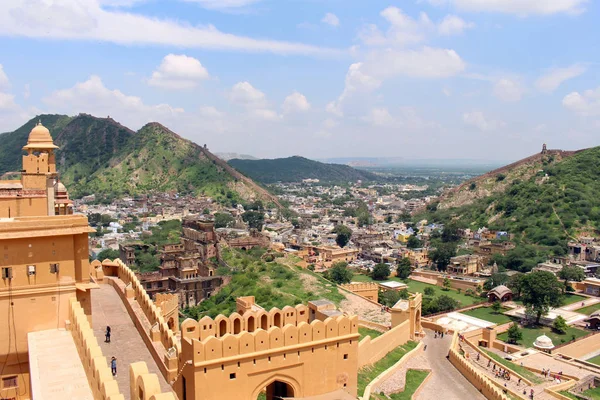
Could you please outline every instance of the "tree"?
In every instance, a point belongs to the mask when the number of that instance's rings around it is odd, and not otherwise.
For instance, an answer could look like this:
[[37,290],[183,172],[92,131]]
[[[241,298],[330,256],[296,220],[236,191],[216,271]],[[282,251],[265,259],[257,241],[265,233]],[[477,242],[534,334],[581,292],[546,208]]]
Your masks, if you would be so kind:
[[339,225],[334,229],[334,233],[337,233],[336,240],[337,245],[342,248],[346,246],[350,240],[352,235],[352,230],[346,226],[344,225]]
[[248,225],[250,229],[255,229],[261,232],[263,227],[264,221],[264,213],[257,211],[247,211],[242,214],[242,218]]
[[380,291],[378,295],[378,301],[379,303],[388,307],[392,307],[393,306],[400,300],[401,296],[399,292],[397,291],[391,290],[387,290],[389,291]]
[[406,258],[403,258],[398,262],[396,274],[400,279],[407,279],[410,275],[412,271],[411,267],[411,263],[409,259],[405,257]]
[[391,215],[389,215],[385,217],[385,221],[387,224],[391,224],[393,219]]
[[444,226],[441,237],[442,241],[446,243],[457,242],[459,241],[461,237],[459,233],[458,227],[457,225],[453,223],[449,223]]
[[450,259],[456,255],[456,245],[451,243],[439,243],[436,248],[436,249],[431,252],[429,258],[435,263],[438,270],[441,271],[445,271],[450,261]]
[[384,280],[388,278],[391,272],[390,269],[389,265],[382,263],[380,263],[375,265],[371,274],[372,279],[377,280]]
[[504,285],[508,280],[509,278],[507,274],[503,273],[493,273],[490,278],[488,278],[484,284],[484,287],[486,290],[490,290],[500,285]]
[[521,331],[516,323],[513,323],[509,328],[507,332],[508,338],[508,342],[513,344],[517,344],[518,341],[522,340],[523,335]]
[[430,297],[435,295],[435,289],[433,287],[429,286],[425,288],[423,293],[424,293],[425,296],[429,296]]
[[568,330],[568,326],[566,321],[561,315],[557,316],[553,323],[553,328],[557,333],[564,334]]
[[553,273],[546,271],[536,271],[526,275],[523,279],[522,295],[521,299],[526,308],[536,315],[535,323],[538,324],[542,316],[548,313],[550,307],[559,307],[561,299],[562,286]]
[[107,259],[113,260],[120,257],[120,254],[118,250],[108,249],[104,249],[97,255],[97,259],[100,261]]
[[520,273],[517,273],[510,276],[507,283],[507,287],[508,287],[512,290],[514,298],[515,297],[520,299],[523,284],[522,283],[525,275]]
[[215,214],[214,215],[214,222],[215,228],[227,228],[233,226],[233,225],[235,221],[234,217],[230,214],[228,213],[217,213]]
[[347,263],[342,261],[343,262],[337,262],[333,264],[329,271],[329,277],[334,283],[342,284],[351,282],[353,274],[352,271],[347,268]]
[[499,301],[495,301],[492,305],[492,307],[491,307],[495,314],[498,314],[502,307],[500,302]]
[[357,223],[359,227],[367,226],[371,224],[371,217],[369,213],[367,212],[363,212],[358,215],[358,219]]
[[576,266],[564,266],[559,273],[559,278],[564,280],[563,294],[565,290],[569,285],[568,282],[571,281],[575,281],[580,282],[586,278],[585,272],[580,268]]
[[443,282],[443,286],[444,290],[448,291],[450,289],[451,285],[450,279],[448,278],[444,278]]
[[442,295],[435,299],[435,304],[438,311],[436,312],[450,311],[455,309],[459,307],[461,305],[458,301],[447,295]]
[[424,245],[423,244],[422,241],[417,238],[416,236],[412,235],[408,237],[407,243],[407,247],[411,249],[420,248]]

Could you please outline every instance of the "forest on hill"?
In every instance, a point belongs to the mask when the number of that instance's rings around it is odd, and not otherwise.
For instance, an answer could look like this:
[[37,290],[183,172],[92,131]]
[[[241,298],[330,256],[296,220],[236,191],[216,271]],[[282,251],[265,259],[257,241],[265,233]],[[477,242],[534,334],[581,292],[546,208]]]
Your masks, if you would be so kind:
[[298,156],[274,159],[246,160],[236,159],[229,160],[228,163],[238,170],[256,181],[268,184],[278,182],[300,182],[304,179],[318,179],[323,182],[332,182],[341,183],[354,182],[358,180],[367,181],[372,181],[377,180],[377,175],[369,172],[356,169],[346,165],[336,164],[328,164],[319,162]]
[[[566,242],[582,235],[596,235],[600,230],[600,171],[597,166],[600,162],[600,146],[582,151],[558,162],[546,161],[525,179],[514,179],[499,192],[491,192],[488,196],[474,200],[471,204],[458,207],[440,207],[438,203],[430,204],[425,211],[415,216],[415,218],[455,225],[464,228],[477,229],[485,226],[490,229],[507,231],[513,234],[517,249],[513,250],[514,257],[520,259],[515,264],[513,269],[529,269],[530,265],[522,268],[523,261],[532,264],[539,260],[543,260],[549,254],[564,255],[566,251]],[[477,191],[476,182],[469,184],[469,190]],[[497,175],[496,180],[506,179],[501,175]]]

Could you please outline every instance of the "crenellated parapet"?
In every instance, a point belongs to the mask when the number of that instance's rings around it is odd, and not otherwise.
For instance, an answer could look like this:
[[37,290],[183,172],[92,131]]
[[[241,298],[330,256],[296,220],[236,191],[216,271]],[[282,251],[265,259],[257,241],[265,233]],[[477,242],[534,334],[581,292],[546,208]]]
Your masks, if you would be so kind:
[[[193,354],[193,364],[208,363],[225,358],[247,355],[253,353],[266,352],[277,349],[307,345],[312,345],[316,342],[334,341],[353,337],[358,338],[358,316],[349,317],[341,316],[334,318],[328,318],[324,321],[316,320],[308,323],[307,319],[291,321],[281,326],[274,325],[264,329],[258,327],[252,331],[244,329],[237,333],[226,332],[222,335],[218,328],[219,323],[224,325],[232,320],[234,324],[243,322],[238,313],[234,313],[228,318],[220,316],[213,320],[207,317],[197,321],[190,319],[186,320],[181,324],[183,355]],[[271,319],[280,312],[275,309],[264,315]],[[291,309],[280,311],[284,314]]]
[[377,290],[378,290],[378,284],[376,283],[369,282],[367,283],[351,283],[339,285],[343,288],[354,292],[356,291]]

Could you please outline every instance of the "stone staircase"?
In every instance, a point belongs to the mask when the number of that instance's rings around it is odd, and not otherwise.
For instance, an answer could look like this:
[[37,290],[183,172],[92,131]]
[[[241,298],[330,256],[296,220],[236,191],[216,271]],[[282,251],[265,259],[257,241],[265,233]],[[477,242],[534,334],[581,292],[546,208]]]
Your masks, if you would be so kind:
[[[518,393],[521,398],[528,399],[531,388],[534,390],[534,400],[556,400],[556,398],[544,391],[544,388],[554,385],[554,382],[548,378],[543,383],[532,386],[528,385],[523,381],[519,386],[518,379],[514,373],[511,373],[511,379],[508,381],[502,378],[495,378],[495,372],[492,365],[496,364],[496,369],[501,368],[507,369],[506,367],[493,361],[488,368],[488,358],[481,356],[478,362],[477,359],[478,351],[468,344],[462,341],[461,347],[471,363],[481,371],[492,381],[496,383],[503,388],[505,383],[507,388],[514,393]],[[523,390],[526,389],[526,395],[523,395]]]

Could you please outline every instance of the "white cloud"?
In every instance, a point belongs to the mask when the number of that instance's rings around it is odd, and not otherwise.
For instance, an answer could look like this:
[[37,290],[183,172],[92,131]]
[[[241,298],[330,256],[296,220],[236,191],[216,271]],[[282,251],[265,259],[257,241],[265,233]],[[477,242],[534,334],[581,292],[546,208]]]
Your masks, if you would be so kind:
[[254,109],[250,111],[250,115],[258,119],[260,119],[268,121],[276,121],[281,119],[281,116],[279,115],[274,111],[269,109],[263,108],[257,108],[259,109]]
[[562,103],[564,107],[582,116],[595,116],[600,115],[600,87],[594,90],[587,90],[581,94],[578,92],[573,92],[564,97]]
[[442,35],[446,36],[457,35],[462,34],[465,30],[475,27],[474,23],[467,22],[457,16],[453,15],[447,15],[440,23],[438,26],[438,32]]
[[2,64],[0,64],[0,88],[9,86],[9,80],[5,72],[4,71]]
[[389,126],[393,125],[395,121],[389,112],[387,108],[383,107],[379,108],[375,108],[371,109],[371,110],[367,116],[363,117],[363,121],[367,122],[375,126]]
[[254,107],[263,107],[266,103],[266,95],[261,91],[255,88],[249,83],[249,82],[245,81],[236,83],[232,88],[229,95],[230,100],[234,103]]
[[98,0],[98,1],[101,6],[112,7],[130,7],[136,5],[136,4],[145,2],[147,0]]
[[182,0],[184,1],[193,3],[197,3],[204,8],[208,9],[217,10],[224,10],[240,8],[246,7],[259,2],[263,0]]
[[116,89],[112,90],[105,87],[100,77],[93,75],[87,81],[77,83],[71,88],[58,90],[42,100],[55,112],[62,112],[70,114],[76,114],[80,112],[84,112],[99,116],[111,116],[127,125],[138,128],[149,121],[168,120],[175,119],[185,111],[181,108],[173,107],[167,104],[147,105],[139,97],[127,95]]
[[494,86],[493,91],[494,96],[505,102],[515,102],[520,101],[524,93],[524,89],[518,81],[506,78],[502,78],[497,81]]
[[153,72],[152,76],[148,81],[148,85],[169,89],[188,89],[196,87],[199,81],[210,78],[208,72],[204,66],[195,58],[182,55],[169,54],[165,56],[157,70]]
[[471,112],[465,112],[463,115],[463,122],[468,125],[473,126],[477,128],[482,131],[492,131],[497,129],[505,125],[503,122],[499,121],[492,120],[486,117],[483,112],[479,111],[473,111]]
[[14,101],[14,95],[0,92],[0,110],[12,110],[17,108],[18,107],[16,103]]
[[306,97],[302,94],[298,92],[294,92],[286,97],[282,105],[283,113],[288,114],[296,112],[304,112],[310,110],[311,106]]
[[338,27],[340,25],[340,21],[338,17],[335,14],[331,13],[326,13],[324,17],[322,18],[321,22],[322,22],[329,25],[334,27]]
[[231,50],[249,52],[269,52],[281,54],[332,55],[341,54],[339,50],[297,43],[264,39],[257,39],[221,32],[212,25],[204,26],[192,25],[184,22],[147,16],[130,12],[124,12],[119,9],[102,9],[97,0],[63,0],[50,2],[45,0],[4,0],[0,9],[0,35],[14,37],[29,37],[33,38],[106,42],[122,45],[142,45],[175,46],[182,48],[199,48]]
[[563,82],[581,75],[587,71],[587,67],[581,64],[576,64],[563,68],[554,68],[543,75],[537,80],[535,84],[538,89],[539,90],[546,93],[550,93],[556,90]]
[[424,42],[427,37],[437,33],[444,36],[457,35],[462,33],[466,30],[475,27],[473,23],[465,21],[459,17],[454,15],[447,15],[436,25],[423,11],[418,18],[414,18],[404,13],[401,9],[392,6],[383,10],[380,14],[390,25],[386,33],[382,32],[375,24],[369,24],[365,26],[360,30],[358,35],[360,40],[365,44],[369,46],[409,46]]
[[367,58],[365,62],[364,71],[376,78],[383,79],[398,76],[405,76],[417,78],[444,78],[454,76],[465,70],[466,64],[454,50],[437,48],[426,47],[416,50],[395,50],[389,49],[372,52]]
[[217,119],[222,118],[226,115],[225,114],[214,107],[212,106],[203,106],[199,108],[199,112],[202,117],[211,118]]
[[586,10],[584,6],[589,0],[425,0],[435,6],[444,6],[451,5],[457,8],[465,11],[484,12],[493,12],[515,14],[520,16],[536,14],[537,15],[548,15],[561,13],[574,14],[578,14]]

